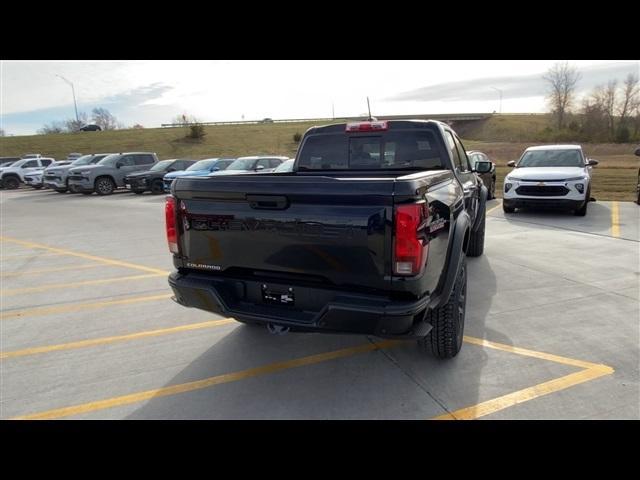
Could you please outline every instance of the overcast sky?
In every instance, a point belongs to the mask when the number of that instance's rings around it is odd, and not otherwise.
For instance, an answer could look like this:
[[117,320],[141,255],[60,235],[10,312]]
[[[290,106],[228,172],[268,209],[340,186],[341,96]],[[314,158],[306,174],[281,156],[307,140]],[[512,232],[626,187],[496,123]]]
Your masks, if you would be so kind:
[[[57,74],[74,82],[79,111],[89,112],[95,107],[105,107],[127,126],[139,123],[147,127],[158,127],[178,114],[187,113],[203,121],[213,121],[272,118],[298,118],[331,117],[333,104],[336,116],[356,116],[366,111],[366,96],[370,97],[373,115],[489,112],[499,110],[499,89],[503,91],[502,112],[545,112],[544,96],[546,85],[541,76],[557,61],[552,60],[482,61],[268,61],[48,61],[0,61],[0,126],[8,134],[19,135],[32,134],[44,124],[75,116],[71,89]],[[640,61],[599,61],[579,60],[569,62],[578,67],[582,76],[578,86],[580,94],[615,77],[621,82],[628,72],[640,72]]]

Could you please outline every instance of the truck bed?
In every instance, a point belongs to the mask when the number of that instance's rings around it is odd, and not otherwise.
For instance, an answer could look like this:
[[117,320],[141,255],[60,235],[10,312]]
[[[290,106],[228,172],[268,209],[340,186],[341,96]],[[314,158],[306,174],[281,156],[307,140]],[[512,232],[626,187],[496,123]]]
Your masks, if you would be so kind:
[[406,174],[389,172],[366,175],[362,173],[333,175],[304,173],[280,174],[252,174],[199,178],[180,177],[173,183],[172,192],[179,203],[182,217],[181,252],[175,259],[177,269],[207,272],[211,275],[269,279],[365,292],[387,292],[393,288],[391,263],[393,208],[395,204],[426,197],[426,192],[451,182],[451,171],[438,170]]

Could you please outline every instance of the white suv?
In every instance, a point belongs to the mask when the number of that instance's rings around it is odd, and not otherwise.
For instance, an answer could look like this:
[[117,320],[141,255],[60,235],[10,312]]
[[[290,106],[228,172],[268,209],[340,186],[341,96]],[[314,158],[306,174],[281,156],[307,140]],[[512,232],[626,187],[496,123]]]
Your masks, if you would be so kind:
[[505,213],[512,213],[518,208],[529,206],[544,206],[564,208],[574,210],[575,215],[582,216],[586,215],[588,203],[590,199],[592,167],[598,164],[597,160],[586,159],[580,145],[547,145],[527,148],[518,161],[511,161],[507,165],[515,168],[505,177],[503,195],[503,209]]
[[19,187],[21,183],[25,183],[25,175],[31,174],[38,171],[41,171],[55,161],[53,158],[43,157],[36,158],[28,158],[19,160],[6,167],[0,169],[0,186],[7,189],[15,189]]

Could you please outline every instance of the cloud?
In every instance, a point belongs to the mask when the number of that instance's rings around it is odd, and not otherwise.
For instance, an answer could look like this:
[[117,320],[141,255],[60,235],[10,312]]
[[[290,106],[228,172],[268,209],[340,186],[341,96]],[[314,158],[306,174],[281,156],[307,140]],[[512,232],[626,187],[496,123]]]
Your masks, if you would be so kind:
[[[385,101],[407,101],[416,102],[441,101],[494,100],[498,94],[493,88],[502,90],[503,99],[527,98],[544,96],[547,89],[547,83],[543,78],[543,73],[520,76],[501,76],[439,83],[404,92],[386,98]],[[578,69],[581,75],[577,88],[578,92],[584,92],[600,84],[604,84],[613,79],[623,80],[629,73],[639,73],[639,62],[626,62],[591,66]]]
[[128,107],[132,107],[149,104],[163,96],[165,94],[174,90],[174,87],[159,82],[138,87],[131,90],[106,97],[98,103],[106,105],[111,105],[115,104],[120,105],[125,105]]

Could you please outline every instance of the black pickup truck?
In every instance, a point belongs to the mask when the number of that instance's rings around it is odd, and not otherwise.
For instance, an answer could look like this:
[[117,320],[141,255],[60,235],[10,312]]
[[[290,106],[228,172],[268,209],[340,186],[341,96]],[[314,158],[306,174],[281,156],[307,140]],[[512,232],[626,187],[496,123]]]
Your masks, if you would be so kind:
[[484,250],[486,190],[471,167],[462,143],[450,127],[438,121],[396,120],[336,124],[308,129],[303,137],[292,172],[199,178],[183,176],[173,182],[165,207],[168,241],[176,269],[168,278],[178,304],[230,316],[241,322],[266,324],[271,332],[295,331],[349,332],[391,338],[415,338],[423,349],[442,359],[455,356],[461,348],[465,315],[467,278],[465,256],[480,256]]

